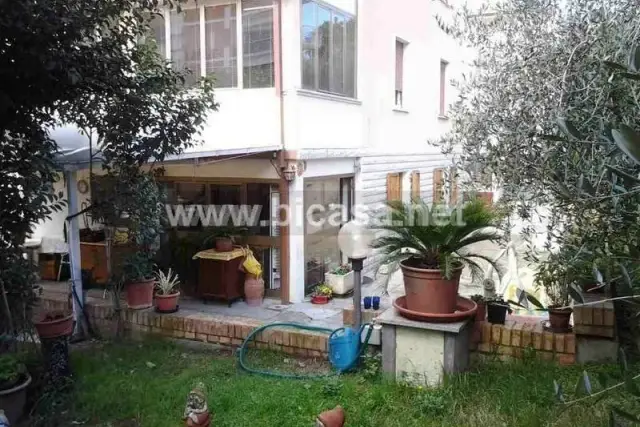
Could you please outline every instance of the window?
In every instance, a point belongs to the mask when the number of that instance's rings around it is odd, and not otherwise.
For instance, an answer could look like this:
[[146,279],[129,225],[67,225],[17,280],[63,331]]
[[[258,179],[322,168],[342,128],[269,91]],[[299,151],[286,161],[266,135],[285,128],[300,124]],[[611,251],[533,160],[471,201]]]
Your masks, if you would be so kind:
[[237,56],[236,5],[224,5],[222,6],[208,6],[204,8],[205,18],[205,41],[206,63],[206,75],[215,75],[217,87],[238,87]]
[[175,11],[171,13],[170,19],[171,25],[171,60],[175,69],[180,70],[189,70],[190,72],[186,77],[185,85],[193,85],[201,75],[200,46],[200,22],[198,9],[188,9],[179,14]]
[[439,108],[439,115],[442,117],[446,117],[446,74],[448,63],[447,61],[441,60],[440,63],[440,85]]
[[432,180],[433,188],[432,200],[433,204],[440,204],[444,202],[445,194],[445,182],[444,169],[439,168],[433,170],[433,176]]
[[155,15],[150,23],[152,37],[154,38],[158,47],[159,52],[163,58],[166,58],[166,38],[165,25],[166,25],[164,17],[162,14]]
[[405,43],[399,40],[396,40],[396,45],[395,49],[396,53],[395,58],[395,105],[399,107],[403,107],[403,101],[404,59]]
[[[274,65],[273,0],[243,0],[240,12],[235,2],[213,6],[203,5],[197,7],[185,8],[179,13],[175,10],[164,15],[169,19],[165,20],[160,16],[152,20],[151,29],[162,55],[165,56],[166,44],[170,45],[169,59],[176,70],[189,69],[190,73],[186,78],[185,85],[192,86],[202,75],[213,75],[219,88],[239,87],[250,88],[274,87]],[[168,26],[170,30],[170,40],[166,40],[164,29]],[[241,21],[242,28],[237,27]]]
[[355,98],[356,88],[356,31],[355,2],[352,14],[322,2],[314,0],[302,0],[302,87],[311,90],[327,92]]
[[272,0],[252,0],[242,2],[243,9],[242,14],[243,20],[242,24],[243,34],[243,80],[245,88],[253,88],[274,87],[273,16],[273,5]]
[[402,173],[391,173],[387,175],[387,201],[393,201],[402,200]]

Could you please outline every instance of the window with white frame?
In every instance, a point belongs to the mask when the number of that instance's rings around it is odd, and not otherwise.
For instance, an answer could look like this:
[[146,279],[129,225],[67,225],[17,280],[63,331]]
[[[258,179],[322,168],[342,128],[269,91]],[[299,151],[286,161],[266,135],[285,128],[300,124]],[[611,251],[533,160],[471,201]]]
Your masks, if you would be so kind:
[[448,62],[444,60],[440,60],[440,82],[439,105],[439,116],[446,119],[447,113],[447,72]]
[[404,82],[404,69],[405,47],[407,45],[403,41],[396,39],[395,50],[395,104],[398,108],[403,106]]
[[[248,88],[273,87],[274,83],[273,14],[273,0],[231,0],[213,5],[205,4],[183,5],[181,11],[173,10],[155,18],[150,25],[161,53],[172,62],[172,66],[178,70],[189,69],[185,84],[191,86],[202,76],[215,76],[216,87],[223,88],[241,87]],[[170,38],[166,39],[167,30]]]
[[[322,1],[318,0],[302,0],[302,88],[311,90],[331,93],[354,98],[356,94],[356,23],[355,2],[347,0],[338,1],[332,0]],[[341,9],[336,5],[347,6],[350,10]]]

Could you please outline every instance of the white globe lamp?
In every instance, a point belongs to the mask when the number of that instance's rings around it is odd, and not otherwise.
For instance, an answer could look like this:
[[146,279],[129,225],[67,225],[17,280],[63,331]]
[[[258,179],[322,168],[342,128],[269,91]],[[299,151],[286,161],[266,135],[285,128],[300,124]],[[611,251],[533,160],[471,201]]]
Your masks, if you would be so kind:
[[357,330],[360,327],[362,318],[361,313],[361,291],[362,281],[361,274],[364,259],[369,256],[372,250],[371,245],[375,236],[373,231],[365,226],[352,220],[341,227],[338,236],[338,244],[341,250],[348,258],[352,266],[354,273],[354,291],[353,295],[354,317],[354,325]]

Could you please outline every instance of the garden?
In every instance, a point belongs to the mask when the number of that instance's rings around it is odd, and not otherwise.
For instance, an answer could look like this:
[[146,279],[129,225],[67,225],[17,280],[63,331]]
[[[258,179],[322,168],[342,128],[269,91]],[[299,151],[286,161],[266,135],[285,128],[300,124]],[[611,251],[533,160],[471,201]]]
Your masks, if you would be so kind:
[[[441,29],[478,54],[471,73],[456,84],[461,95],[450,110],[451,131],[435,144],[454,160],[456,178],[466,190],[464,203],[442,209],[423,200],[389,203],[392,224],[361,226],[356,242],[382,254],[387,272],[401,270],[405,292],[381,318],[381,350],[361,345],[359,284],[363,256],[349,254],[351,265],[340,265],[312,295],[312,303],[322,305],[354,288],[356,324],[331,334],[323,351],[285,354],[281,341],[233,326],[233,337],[212,335],[217,345],[154,339],[134,340],[126,336],[137,313],[156,305],[158,324],[140,326],[161,329],[179,308],[180,289],[189,272],[183,265],[160,262],[165,198],[160,181],[162,160],[192,146],[209,113],[216,110],[213,79],[202,78],[200,91],[184,88],[185,74],[168,67],[148,36],[155,0],[82,0],[71,5],[61,1],[26,1],[19,7],[0,4],[1,27],[13,42],[1,48],[12,64],[0,65],[3,99],[0,127],[0,197],[3,211],[0,237],[0,426],[165,426],[184,425],[321,426],[504,425],[634,425],[640,423],[639,351],[640,199],[640,11],[633,0],[616,0],[604,5],[587,0],[559,2],[506,0],[480,12],[457,8],[453,24],[438,20]],[[64,311],[42,310],[34,267],[22,247],[34,224],[61,211],[67,200],[50,189],[59,176],[59,151],[45,129],[70,122],[83,130],[90,142],[88,164],[93,196],[85,211],[105,226],[107,283],[116,327],[113,339],[85,339],[95,332],[79,296],[72,293]],[[519,289],[514,298],[495,291],[505,266],[482,252],[482,244],[509,245],[516,222],[526,243],[520,255],[535,271],[535,289]],[[241,266],[247,274],[243,290],[252,306],[260,306],[264,293],[261,265],[246,248],[236,257],[229,238],[233,233],[225,227],[216,234],[215,251],[197,255],[235,259],[234,274]],[[602,332],[616,351],[606,364],[581,363],[586,338]],[[500,194],[494,205],[475,197],[481,177],[489,175]],[[472,297],[459,295],[459,282],[464,268],[487,292]],[[509,314],[519,309],[544,315],[530,329]],[[125,228],[130,249],[116,258],[113,248]],[[265,375],[247,372],[245,359]],[[536,220],[545,224],[543,233],[530,225]],[[368,299],[365,308],[379,306],[380,300]],[[129,31],[112,31],[119,22]],[[498,278],[482,276],[490,268]],[[369,325],[366,342],[375,329]]]

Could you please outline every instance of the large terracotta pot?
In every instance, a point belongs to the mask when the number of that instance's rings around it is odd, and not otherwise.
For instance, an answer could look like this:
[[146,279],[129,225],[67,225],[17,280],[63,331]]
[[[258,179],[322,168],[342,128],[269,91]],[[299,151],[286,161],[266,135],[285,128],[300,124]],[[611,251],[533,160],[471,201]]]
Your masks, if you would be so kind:
[[27,388],[31,383],[32,379],[27,373],[18,384],[9,389],[0,390],[0,407],[5,411],[5,415],[9,421],[10,425],[16,425],[23,414],[26,402]]
[[71,335],[73,331],[73,314],[64,312],[46,312],[41,318],[33,323],[40,339],[47,339]]
[[563,333],[570,331],[570,319],[572,312],[571,308],[558,309],[550,307],[548,310],[549,314],[549,318],[550,326],[553,332]]
[[180,292],[175,292],[177,293],[171,295],[167,295],[155,294],[155,304],[158,311],[163,312],[175,312],[177,309]]
[[459,268],[455,270],[451,279],[447,279],[442,276],[441,270],[437,269],[426,269],[418,268],[407,265],[407,261],[402,261],[400,264],[403,274],[407,309],[413,311],[427,313],[452,313],[456,310],[457,298],[460,276],[463,268]]
[[129,283],[126,287],[126,295],[128,307],[131,309],[145,309],[150,307],[153,305],[154,279],[151,279],[143,281]]
[[248,306],[261,306],[262,304],[265,291],[264,284],[264,280],[260,278],[256,278],[251,275],[247,275],[244,284],[244,288],[245,300]]

